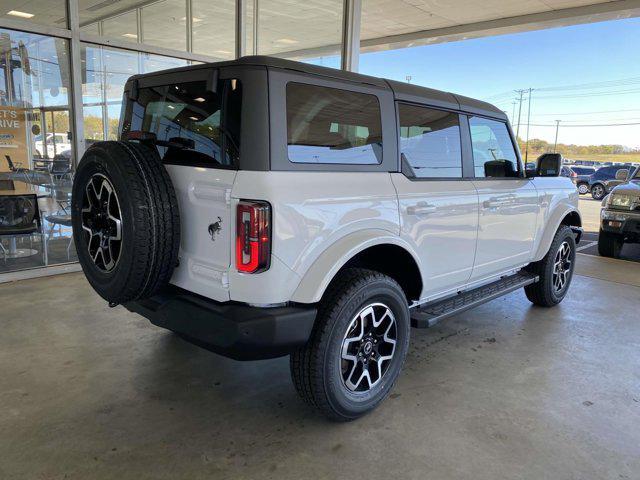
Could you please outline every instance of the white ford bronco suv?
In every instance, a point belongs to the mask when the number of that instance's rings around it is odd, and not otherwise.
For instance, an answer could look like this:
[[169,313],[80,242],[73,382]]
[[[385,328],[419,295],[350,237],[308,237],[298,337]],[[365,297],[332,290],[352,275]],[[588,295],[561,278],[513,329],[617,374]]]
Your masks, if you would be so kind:
[[80,263],[91,286],[113,306],[120,305],[202,347],[242,361],[289,355],[294,386],[304,400],[334,420],[352,420],[373,409],[389,394],[401,370],[409,345],[410,327],[426,328],[444,318],[522,287],[533,304],[550,307],[562,301],[570,285],[581,228],[577,191],[569,179],[560,177],[561,157],[549,153],[539,158],[536,170],[526,174],[505,113],[485,102],[417,86],[269,57],[246,57],[233,61],[187,67],[131,77],[125,86],[119,141],[99,142],[88,148],[75,174],[72,206],[74,235]]

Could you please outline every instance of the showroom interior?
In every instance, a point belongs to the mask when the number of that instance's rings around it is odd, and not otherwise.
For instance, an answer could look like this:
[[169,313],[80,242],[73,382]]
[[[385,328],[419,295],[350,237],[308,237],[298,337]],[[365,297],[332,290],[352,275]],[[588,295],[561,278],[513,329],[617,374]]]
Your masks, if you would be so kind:
[[[230,60],[248,55],[269,55],[358,73],[361,55],[466,40],[640,17],[640,0],[545,0],[437,1],[427,0],[0,0],[0,214],[33,212],[33,226],[22,230],[0,225],[0,425],[0,478],[334,478],[340,475],[363,475],[373,478],[640,478],[640,324],[636,321],[640,295],[640,246],[626,245],[622,259],[602,258],[596,252],[600,202],[580,200],[585,233],[578,255],[573,290],[561,306],[553,310],[532,309],[519,291],[457,316],[432,329],[413,331],[404,374],[383,407],[355,424],[333,425],[313,416],[297,398],[288,378],[288,359],[239,363],[200,349],[150,325],[148,321],[120,307],[112,309],[89,288],[78,263],[71,226],[71,190],[76,166],[91,143],[118,139],[124,86],[129,76],[189,65]],[[513,120],[510,97],[507,114]]]

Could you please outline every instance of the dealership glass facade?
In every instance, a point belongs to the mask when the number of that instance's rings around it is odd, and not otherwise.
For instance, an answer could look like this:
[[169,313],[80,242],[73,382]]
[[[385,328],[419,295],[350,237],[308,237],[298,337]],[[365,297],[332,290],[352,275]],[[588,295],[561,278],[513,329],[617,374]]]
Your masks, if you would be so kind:
[[[71,188],[75,166],[84,151],[91,142],[116,139],[124,83],[132,75],[203,62],[226,60],[245,54],[271,55],[340,68],[345,35],[344,16],[346,0],[310,0],[304,3],[285,0],[157,0],[153,1],[125,0],[114,2],[99,0],[7,0],[0,11],[0,275],[28,269],[76,262],[70,222]],[[292,32],[291,24],[308,26],[302,34]]]

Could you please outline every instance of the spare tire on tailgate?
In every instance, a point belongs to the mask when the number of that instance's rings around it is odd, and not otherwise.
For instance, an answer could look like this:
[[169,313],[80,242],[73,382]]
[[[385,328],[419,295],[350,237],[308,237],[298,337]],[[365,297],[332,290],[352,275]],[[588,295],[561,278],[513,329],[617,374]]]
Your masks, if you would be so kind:
[[170,178],[155,148],[132,142],[107,141],[95,143],[87,150],[78,166],[73,182],[72,213],[73,232],[79,261],[88,280],[97,293],[112,304],[118,304],[151,296],[168,282],[177,263],[180,240],[180,218],[176,195]]

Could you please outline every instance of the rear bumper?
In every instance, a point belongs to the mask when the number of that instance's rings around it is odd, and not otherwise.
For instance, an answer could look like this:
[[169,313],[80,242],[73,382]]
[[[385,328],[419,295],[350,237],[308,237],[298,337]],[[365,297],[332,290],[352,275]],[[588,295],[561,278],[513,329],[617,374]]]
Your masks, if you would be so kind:
[[147,299],[123,304],[126,308],[147,318],[155,325],[174,331],[196,345],[237,360],[254,360],[272,358],[286,355],[307,342],[312,330],[317,311],[315,307],[291,306],[263,308],[234,303],[219,303],[179,289],[173,289]]

